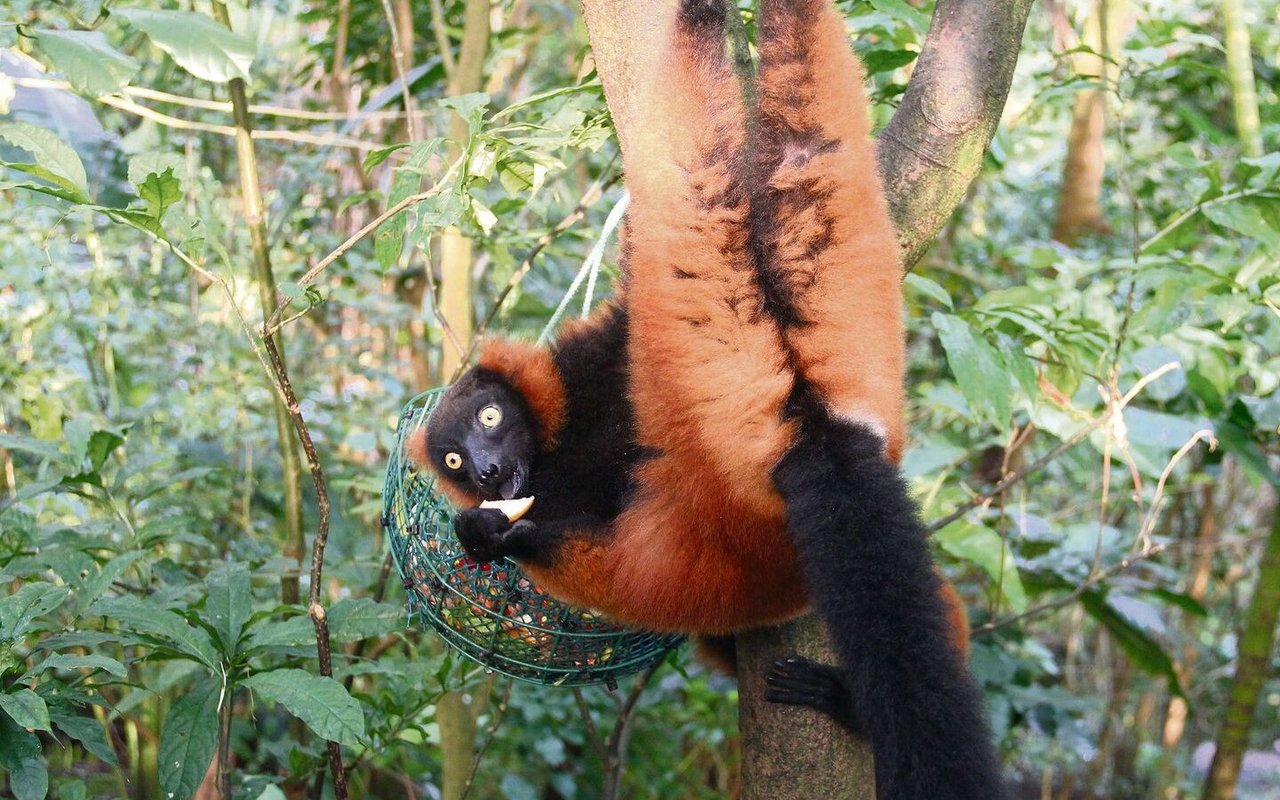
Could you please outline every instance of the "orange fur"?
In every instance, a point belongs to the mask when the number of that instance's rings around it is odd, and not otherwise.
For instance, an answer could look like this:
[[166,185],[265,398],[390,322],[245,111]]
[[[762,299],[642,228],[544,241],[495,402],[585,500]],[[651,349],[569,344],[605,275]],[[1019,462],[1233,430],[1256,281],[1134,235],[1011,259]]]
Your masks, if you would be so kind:
[[786,142],[767,188],[777,202],[775,235],[765,248],[773,256],[767,266],[793,293],[807,324],[785,330],[785,337],[796,358],[795,369],[810,381],[833,414],[883,429],[889,458],[899,460],[905,446],[904,350],[899,249],[876,165],[862,68],[850,49],[843,21],[826,0],[797,4],[763,0],[759,108],[763,138]]
[[551,354],[547,349],[514,340],[492,340],[485,344],[478,359],[477,366],[497,373],[505,377],[524,397],[539,424],[539,441],[544,451],[552,449],[564,424],[566,403],[563,385]]
[[[905,446],[902,320],[898,249],[878,179],[860,67],[850,51],[842,20],[826,0],[803,22],[780,20],[780,4],[764,0],[760,109],[764,137],[807,131],[838,148],[791,146],[774,166],[764,190],[778,201],[772,239],[753,242],[752,193],[747,187],[746,124],[740,85],[720,43],[688,35],[673,18],[666,52],[641,60],[629,85],[634,106],[648,111],[643,125],[619,129],[631,200],[625,235],[629,376],[637,444],[656,454],[636,467],[631,500],[609,529],[567,535],[550,566],[523,565],[535,582],[554,596],[646,629],[718,634],[782,621],[803,612],[809,602],[772,472],[796,434],[783,412],[798,377],[808,381],[835,414],[867,423],[884,434],[888,456],[897,460]],[[513,342],[488,344],[479,365],[507,375],[528,400],[552,443],[564,421],[564,392],[549,352]],[[767,265],[804,314],[805,325],[786,327],[767,313],[753,244],[773,254]],[[952,586],[944,584],[960,650],[969,648],[963,608]],[[593,322],[565,326],[560,341],[594,335]]]

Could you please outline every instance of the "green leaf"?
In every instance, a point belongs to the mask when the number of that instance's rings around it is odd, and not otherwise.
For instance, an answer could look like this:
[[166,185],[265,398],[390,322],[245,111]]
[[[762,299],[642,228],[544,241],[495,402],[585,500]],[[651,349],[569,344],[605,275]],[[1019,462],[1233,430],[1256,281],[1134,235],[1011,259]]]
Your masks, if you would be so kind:
[[116,753],[108,741],[102,724],[92,717],[60,713],[51,709],[51,720],[55,726],[69,737],[79,742],[91,754],[105,763],[113,765],[117,764]]
[[160,175],[167,170],[171,170],[173,175],[181,181],[181,176],[185,175],[187,170],[186,162],[182,157],[175,153],[157,151],[138,154],[129,160],[127,173],[129,182],[137,188],[141,186],[151,174]]
[[252,595],[248,567],[242,563],[223,563],[212,570],[206,578],[207,597],[205,621],[213,628],[223,645],[223,652],[229,657],[234,656],[242,632],[252,611]]
[[[481,120],[490,99],[489,94],[477,92],[445,98],[439,101],[442,107],[452,109],[467,122],[469,130],[472,135],[479,130]],[[457,144],[465,145],[466,141]]]
[[172,57],[176,63],[198,78],[219,83],[236,78],[248,79],[256,49],[252,41],[235,33],[203,14],[195,12],[118,8],[113,10],[113,15],[127,20],[130,24],[146,33],[153,43]]
[[[419,191],[425,168],[443,143],[442,138],[433,138],[413,146],[413,151],[406,163],[395,169],[392,187],[387,199],[388,207],[392,207]],[[384,271],[393,268],[401,254],[409,213],[405,211],[396,215],[381,226],[375,235],[374,245],[376,258]]]
[[1268,198],[1254,197],[1232,202],[1206,206],[1202,210],[1205,216],[1217,224],[1244,235],[1266,243],[1273,248],[1280,247],[1280,201]]
[[1094,590],[1081,595],[1081,601],[1088,614],[1104,625],[1121,648],[1136,666],[1151,674],[1162,675],[1167,679],[1169,691],[1179,696],[1185,696],[1169,656],[1154,638],[1148,635],[1144,629],[1153,629],[1147,620],[1131,613],[1132,598],[1125,598],[1124,611],[1112,604],[1102,592]]
[[9,789],[17,800],[44,800],[48,790],[48,774],[37,736],[19,727],[6,716],[0,714],[0,764],[9,774]]
[[183,199],[182,184],[175,176],[172,168],[167,168],[160,174],[150,173],[138,187],[139,197],[145,201],[148,214],[158,220],[162,219],[166,210],[172,205]]
[[0,708],[21,727],[31,730],[39,730],[51,732],[48,708],[43,698],[30,689],[23,688],[11,693],[0,693]]
[[62,72],[77,91],[94,96],[118,93],[127,86],[140,69],[139,63],[113,48],[102,33],[97,31],[61,31],[37,29],[38,45],[51,60],[55,68]]
[[873,75],[882,72],[890,71],[914,62],[919,54],[913,51],[905,50],[893,50],[884,49],[871,51],[863,54],[863,62],[868,75]]
[[310,617],[305,614],[281,621],[270,620],[256,624],[251,629],[250,639],[244,649],[247,651],[259,648],[313,646],[316,641],[314,625]]
[[363,159],[362,166],[364,172],[368,173],[375,167],[383,163],[394,153],[401,149],[412,146],[412,143],[405,142],[395,144],[369,152]]
[[331,637],[338,642],[349,642],[386,634],[403,628],[405,623],[404,611],[402,606],[376,602],[369,598],[347,598],[337,602],[328,611],[327,616]]
[[143,635],[160,643],[164,643],[212,668],[219,664],[218,652],[210,636],[203,630],[190,625],[179,615],[152,601],[127,596],[101,600],[93,605],[91,612],[114,620],[124,628]]
[[32,154],[35,162],[0,162],[5,166],[22,171],[53,183],[65,193],[64,198],[80,203],[90,202],[86,172],[77,152],[51,131],[25,122],[0,122],[0,138]]
[[1027,595],[1011,552],[1005,541],[992,528],[961,519],[947,526],[934,537],[943,550],[956,557],[977,565],[999,586],[1011,609],[1017,614],[1026,610],[1028,603]]
[[69,587],[57,586],[43,582],[33,582],[25,585],[16,592],[6,597],[0,597],[0,639],[16,640],[25,633],[32,620],[54,610],[66,600],[70,592]]
[[164,721],[158,751],[158,777],[166,797],[181,800],[191,797],[199,786],[213,758],[218,740],[218,714],[222,685],[211,677],[200,681],[188,692],[178,697],[171,705]]
[[54,654],[46,658],[29,671],[24,678],[37,676],[46,671],[55,670],[73,670],[78,669],[101,670],[117,677],[124,677],[127,673],[125,666],[119,661],[113,658],[101,655]]
[[244,686],[283,705],[322,738],[355,747],[365,735],[365,725],[362,707],[340,683],[329,677],[316,676],[299,669],[279,669],[252,676],[243,682]]
[[994,349],[961,318],[939,312],[932,315],[933,325],[937,330],[952,370],[963,394],[972,411],[987,418],[1002,430],[1007,429],[1012,406],[1012,388],[1010,379]]
[[948,292],[939,284],[914,272],[908,272],[904,280],[905,285],[917,292],[940,303],[950,310],[954,308],[953,301]]

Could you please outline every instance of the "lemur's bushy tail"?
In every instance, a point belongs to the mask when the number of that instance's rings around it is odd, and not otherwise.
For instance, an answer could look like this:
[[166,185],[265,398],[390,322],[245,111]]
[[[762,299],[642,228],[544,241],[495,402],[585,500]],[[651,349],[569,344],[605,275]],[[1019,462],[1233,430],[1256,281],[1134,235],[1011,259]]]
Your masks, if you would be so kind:
[[801,435],[775,470],[774,480],[787,502],[789,530],[800,553],[811,598],[828,627],[839,660],[847,694],[840,696],[854,719],[848,721],[870,740],[874,753],[878,796],[884,800],[1000,800],[1005,791],[979,688],[952,641],[948,606],[939,591],[941,578],[934,569],[925,530],[897,468],[884,457],[884,442],[866,427],[834,419],[821,409],[802,414]]

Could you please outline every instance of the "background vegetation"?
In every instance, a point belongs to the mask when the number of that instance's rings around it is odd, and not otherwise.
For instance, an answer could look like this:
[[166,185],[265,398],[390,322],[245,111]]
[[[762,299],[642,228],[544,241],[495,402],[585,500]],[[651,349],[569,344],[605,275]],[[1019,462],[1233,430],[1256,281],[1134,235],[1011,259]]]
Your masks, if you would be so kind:
[[[639,685],[579,692],[508,684],[447,653],[431,634],[408,628],[379,524],[381,475],[401,402],[451,375],[475,328],[537,335],[559,304],[621,194],[619,163],[576,4],[554,0],[275,0],[245,5],[161,0],[9,0],[0,33],[0,499],[0,791],[16,798],[333,796],[329,759],[340,759],[353,797],[723,797],[737,788],[736,688],[679,653]],[[904,465],[935,528],[939,558],[965,591],[975,626],[974,670],[985,684],[1001,745],[1026,797],[1280,797],[1280,686],[1272,644],[1280,595],[1280,102],[1280,7],[1272,0],[1055,0],[1033,10],[1008,107],[979,179],[937,243],[908,278],[913,448]],[[842,1],[872,77],[880,125],[893,113],[929,22],[929,2]],[[281,353],[329,493],[316,494],[271,357]],[[329,262],[334,249],[402,200],[414,204]],[[332,664],[319,664],[310,607],[325,607]],[[328,529],[323,577],[312,571],[316,533]]]

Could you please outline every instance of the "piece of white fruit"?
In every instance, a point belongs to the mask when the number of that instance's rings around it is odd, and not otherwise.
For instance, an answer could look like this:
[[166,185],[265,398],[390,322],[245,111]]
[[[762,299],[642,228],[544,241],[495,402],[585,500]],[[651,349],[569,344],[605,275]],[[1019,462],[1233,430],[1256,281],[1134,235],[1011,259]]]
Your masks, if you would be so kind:
[[514,523],[524,516],[530,509],[534,502],[534,497],[529,497],[506,500],[488,500],[481,503],[479,507],[497,509],[506,515],[509,521]]

